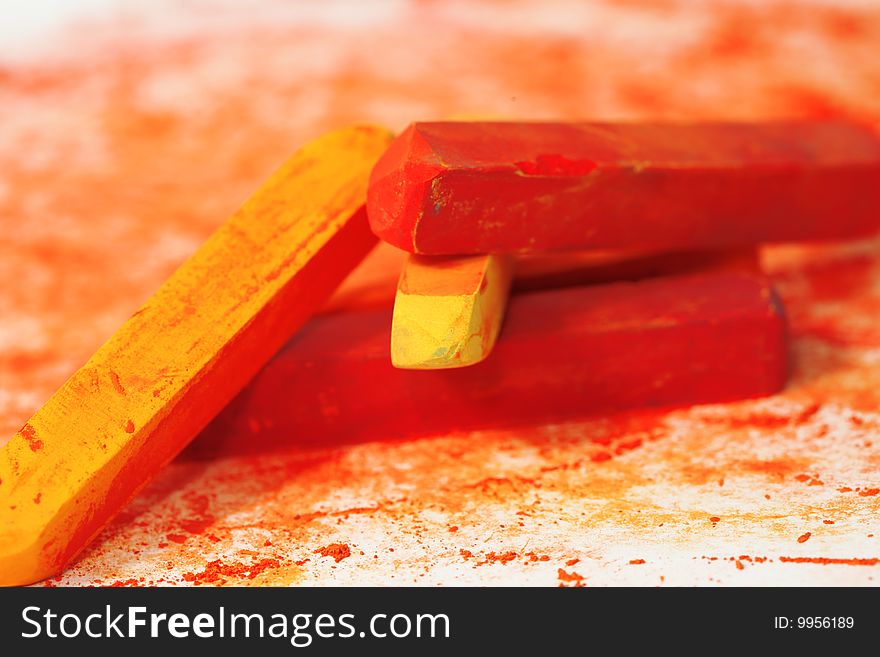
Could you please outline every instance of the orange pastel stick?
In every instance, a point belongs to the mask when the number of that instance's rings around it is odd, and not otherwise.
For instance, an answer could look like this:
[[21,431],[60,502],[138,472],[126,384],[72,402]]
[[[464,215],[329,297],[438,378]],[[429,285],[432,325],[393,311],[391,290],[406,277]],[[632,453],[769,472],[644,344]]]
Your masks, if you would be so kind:
[[363,209],[369,170],[387,146],[391,136],[380,128],[360,126],[329,133],[302,148],[251,197],[49,400],[0,451],[0,585],[20,585],[40,580],[61,570],[143,486],[213,418],[306,319],[317,310],[375,243]]

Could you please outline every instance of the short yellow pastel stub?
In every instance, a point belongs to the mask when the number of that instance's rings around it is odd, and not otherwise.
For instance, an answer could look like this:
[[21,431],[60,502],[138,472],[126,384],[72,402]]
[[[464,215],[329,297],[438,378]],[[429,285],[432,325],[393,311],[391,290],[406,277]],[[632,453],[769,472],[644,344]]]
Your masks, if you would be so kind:
[[391,357],[393,366],[403,369],[444,369],[468,366],[484,360],[491,352],[501,327],[511,284],[513,265],[510,256],[493,255],[435,257],[410,255],[404,267],[396,293],[391,336]]

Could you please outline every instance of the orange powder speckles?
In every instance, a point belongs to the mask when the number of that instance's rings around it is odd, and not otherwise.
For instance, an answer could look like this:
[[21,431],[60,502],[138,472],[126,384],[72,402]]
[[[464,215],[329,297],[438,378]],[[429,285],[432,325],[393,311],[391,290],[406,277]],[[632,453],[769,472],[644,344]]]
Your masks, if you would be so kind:
[[278,568],[281,564],[277,558],[262,558],[250,564],[237,562],[225,563],[218,559],[207,563],[203,571],[196,573],[188,572],[183,574],[183,579],[196,585],[207,584],[222,584],[229,580],[252,580],[268,569]]
[[351,551],[349,545],[342,543],[334,543],[313,551],[324,557],[332,557],[336,563],[338,563],[351,556]]

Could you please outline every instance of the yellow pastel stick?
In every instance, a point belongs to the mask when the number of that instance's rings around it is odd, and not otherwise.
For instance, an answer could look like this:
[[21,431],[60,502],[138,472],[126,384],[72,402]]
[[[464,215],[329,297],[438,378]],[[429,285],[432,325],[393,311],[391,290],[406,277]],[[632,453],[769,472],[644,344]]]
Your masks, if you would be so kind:
[[387,131],[367,125],[334,131],[306,145],[285,164],[165,282],[149,300],[48,401],[0,451],[0,585],[17,585],[37,581],[60,571],[153,476],[200,431],[323,303],[377,241],[369,230],[364,208],[369,171],[391,140]]
[[510,288],[513,266],[510,256],[496,255],[433,257],[410,255],[400,278],[395,299],[391,337],[391,360],[395,367],[405,369],[443,369],[463,367],[480,362],[490,354],[501,328]]

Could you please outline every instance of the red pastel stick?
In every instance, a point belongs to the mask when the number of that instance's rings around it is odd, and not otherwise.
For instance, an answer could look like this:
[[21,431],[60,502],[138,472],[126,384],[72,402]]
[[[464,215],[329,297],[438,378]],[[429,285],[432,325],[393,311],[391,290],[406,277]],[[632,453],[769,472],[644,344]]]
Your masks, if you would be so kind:
[[368,214],[373,231],[382,239],[409,252],[431,255],[510,252],[533,253],[580,249],[692,249],[749,245],[764,242],[851,238],[880,230],[880,140],[867,129],[843,122],[671,125],[654,124],[472,123],[414,123],[401,134],[373,168],[368,194]]
[[314,318],[214,421],[197,441],[195,454],[273,450],[305,445],[406,437],[543,422],[639,407],[677,406],[761,396],[778,391],[785,383],[788,359],[786,325],[781,307],[766,278],[754,272],[712,270],[701,273],[532,293],[512,297],[502,335],[489,359],[473,367],[452,370],[414,371],[395,369],[389,360],[390,312],[385,310],[337,314]]

